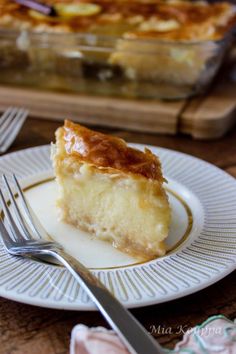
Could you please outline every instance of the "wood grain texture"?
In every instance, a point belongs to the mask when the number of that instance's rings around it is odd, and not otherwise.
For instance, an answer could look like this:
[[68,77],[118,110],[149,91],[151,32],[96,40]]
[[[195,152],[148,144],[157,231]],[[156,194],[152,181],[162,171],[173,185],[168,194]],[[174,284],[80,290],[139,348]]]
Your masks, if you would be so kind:
[[[22,304],[1,298],[0,303],[0,354],[68,354],[70,334],[74,325],[80,323],[90,326],[107,326],[99,313],[95,312],[76,312],[45,309]],[[132,312],[148,331],[152,331],[153,336],[163,345],[168,348],[173,348],[174,344],[182,338],[182,331],[199,324],[211,315],[222,314],[232,319],[236,318],[236,274],[233,273],[217,283],[195,294],[164,304],[133,310]],[[99,129],[122,137],[131,142],[156,145],[181,151],[204,159],[222,168],[236,178],[236,129],[232,130],[227,136],[216,141],[207,142],[203,141],[195,141],[185,136],[178,135],[174,137],[162,135],[129,132],[116,129],[103,129]],[[48,144],[54,139],[54,131],[61,123],[55,121],[28,119],[10,151],[18,150],[27,147]],[[154,331],[159,325],[169,333],[163,334]]]
[[76,121],[87,124],[92,124],[114,128],[124,128],[133,131],[137,131],[153,133],[162,133],[175,134],[178,132],[186,133],[197,139],[214,139],[223,136],[234,124],[236,120],[236,80],[230,80],[229,76],[234,67],[232,69],[223,71],[213,88],[209,91],[207,95],[189,100],[166,102],[158,100],[136,100],[117,98],[85,96],[76,94],[66,93],[59,93],[40,91],[32,89],[25,89],[0,86],[0,112],[11,106],[23,106],[29,109],[32,117],[40,117],[42,119],[64,120],[67,116]]
[[179,132],[190,134],[194,139],[213,139],[221,137],[235,124],[236,120],[236,50],[232,50],[216,78],[212,84],[210,90],[203,96],[190,99],[187,103],[179,118]]
[[208,94],[208,95],[190,100],[187,104],[179,119],[179,131],[186,133],[197,139],[214,139],[222,136],[235,124],[236,118],[236,82],[219,82]]
[[186,101],[171,102],[167,103],[161,101],[147,100],[137,100],[102,97],[84,96],[76,94],[60,93],[47,92],[30,89],[3,87],[0,86],[0,110],[2,111],[11,106],[22,106],[29,109],[32,117],[41,117],[42,119],[49,118],[59,120],[63,120],[69,115],[73,120],[88,124],[96,124],[100,126],[117,127],[138,131],[157,132],[173,134],[176,133],[178,117]]

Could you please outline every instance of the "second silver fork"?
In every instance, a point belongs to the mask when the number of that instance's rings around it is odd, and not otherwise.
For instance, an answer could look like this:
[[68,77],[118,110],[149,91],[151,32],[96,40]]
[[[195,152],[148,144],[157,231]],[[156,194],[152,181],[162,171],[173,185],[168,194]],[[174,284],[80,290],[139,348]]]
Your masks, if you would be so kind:
[[4,244],[8,252],[13,255],[26,257],[25,256],[45,255],[54,257],[63,264],[83,288],[107,321],[123,342],[131,354],[161,354],[166,352],[130,313],[87,268],[75,259],[66,253],[59,244],[42,239],[41,232],[47,237],[46,233],[42,226],[28,204],[21,189],[18,181],[13,174],[13,179],[15,187],[22,204],[26,217],[22,213],[15,199],[16,198],[6,177],[2,176],[5,187],[8,192],[10,201],[12,207],[9,206],[1,190],[0,191],[0,199],[2,203],[4,214],[4,220],[0,220],[0,232]]
[[28,114],[28,110],[22,108],[10,107],[1,115],[0,120],[0,153],[2,153],[6,152],[13,142],[20,130]]

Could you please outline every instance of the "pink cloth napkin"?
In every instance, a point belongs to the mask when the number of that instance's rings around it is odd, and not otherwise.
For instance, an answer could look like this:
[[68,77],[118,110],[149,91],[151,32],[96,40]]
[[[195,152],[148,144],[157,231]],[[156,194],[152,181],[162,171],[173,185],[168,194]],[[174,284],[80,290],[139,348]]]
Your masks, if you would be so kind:
[[[166,353],[211,354],[236,354],[236,323],[229,320],[223,316],[220,315],[211,317],[202,324],[193,328],[185,333],[183,339],[176,345],[174,350],[166,350]],[[130,354],[113,331],[101,327],[93,328],[89,328],[83,325],[77,325],[72,330],[70,354]]]
[[102,327],[93,328],[89,328],[83,325],[79,324],[74,327],[72,331],[71,342],[70,354],[129,354],[129,353],[123,344],[115,333]]

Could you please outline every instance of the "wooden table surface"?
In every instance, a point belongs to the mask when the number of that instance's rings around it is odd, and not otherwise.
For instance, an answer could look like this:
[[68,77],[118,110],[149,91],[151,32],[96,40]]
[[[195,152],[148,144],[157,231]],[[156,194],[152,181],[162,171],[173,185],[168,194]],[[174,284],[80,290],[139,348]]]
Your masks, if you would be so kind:
[[[70,332],[75,324],[81,323],[91,326],[106,326],[105,322],[98,312],[78,312],[54,310],[39,308],[11,301],[1,298],[0,303],[0,354],[67,354],[69,349]],[[157,331],[154,335],[161,344],[171,349],[182,336],[182,331],[196,325],[212,315],[223,314],[231,319],[236,318],[236,280],[235,272],[219,282],[195,294],[167,303],[149,307],[132,310],[132,312],[148,331],[155,327],[163,329],[164,334]],[[104,130],[119,136],[131,142],[156,145],[184,152],[199,157],[216,165],[236,177],[236,129],[232,130],[227,136],[219,140],[207,142],[195,141],[185,136],[162,136],[128,132],[120,130]],[[13,151],[33,146],[47,144],[54,140],[54,131],[61,123],[34,119],[28,119],[10,151]]]

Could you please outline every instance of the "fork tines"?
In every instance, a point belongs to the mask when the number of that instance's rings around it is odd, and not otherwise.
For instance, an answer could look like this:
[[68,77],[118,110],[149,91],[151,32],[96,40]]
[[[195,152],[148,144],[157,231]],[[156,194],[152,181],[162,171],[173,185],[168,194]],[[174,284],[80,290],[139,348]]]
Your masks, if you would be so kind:
[[[17,255],[32,255],[39,254],[44,248],[44,253],[51,248],[55,249],[55,245],[58,247],[55,243],[49,240],[43,240],[41,235],[38,230],[34,220],[34,214],[24,197],[24,194],[16,177],[13,173],[12,178],[13,185],[15,189],[12,189],[7,177],[3,174],[2,177],[3,183],[7,193],[5,197],[0,187],[0,208],[1,206],[4,214],[0,214],[0,235],[5,247],[10,254]],[[19,208],[17,201],[20,199],[22,208]],[[14,192],[16,188],[17,194]],[[47,234],[44,230],[44,235]],[[24,213],[21,213],[23,209]]]
[[4,197],[2,190],[0,188],[0,199],[4,214],[4,219],[5,219],[4,223],[7,227],[13,239],[19,238],[20,240],[30,238],[29,235],[28,228],[24,218],[20,210],[16,201],[16,197],[12,190],[8,181],[5,175],[3,175],[2,178],[5,187],[8,193],[10,205],[8,204],[7,200],[8,199]]
[[3,114],[0,118],[0,153],[4,153],[10,146],[13,142],[15,138],[20,130],[28,114],[28,110],[22,108],[10,107],[3,113]]

